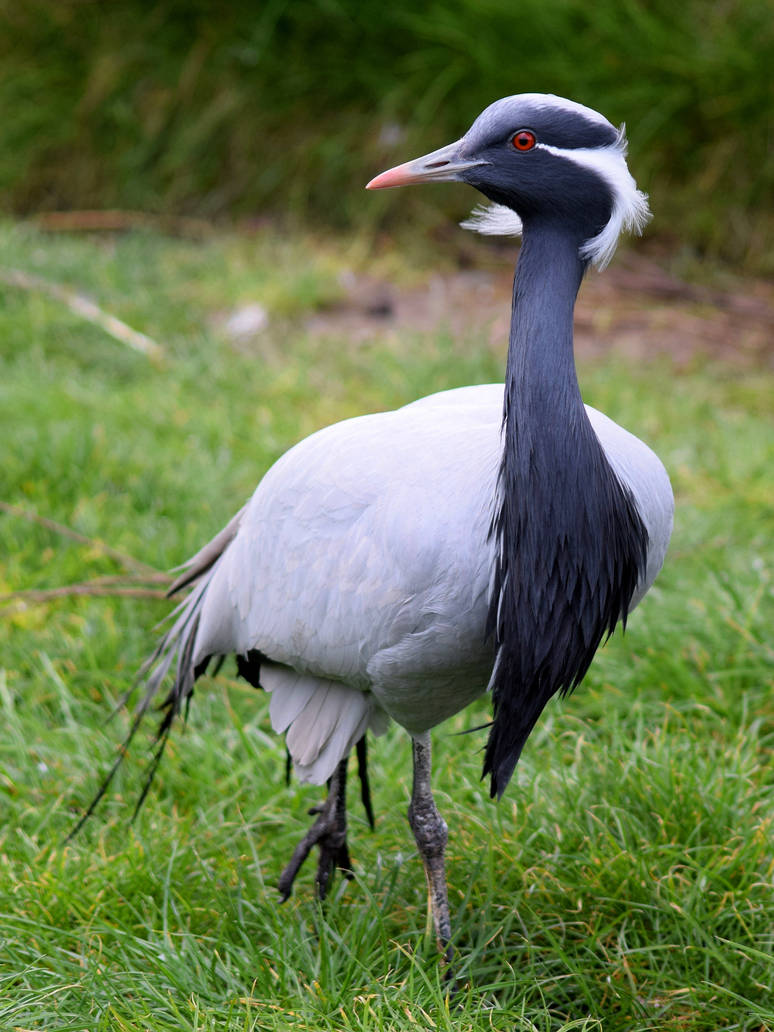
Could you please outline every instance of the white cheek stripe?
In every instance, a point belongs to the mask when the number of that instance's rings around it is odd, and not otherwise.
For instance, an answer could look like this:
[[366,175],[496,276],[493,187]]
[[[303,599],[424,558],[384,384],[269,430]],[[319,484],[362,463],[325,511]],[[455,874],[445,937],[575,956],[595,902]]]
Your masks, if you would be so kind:
[[626,149],[625,131],[622,127],[615,142],[608,147],[565,149],[537,143],[538,148],[573,162],[595,174],[605,181],[612,193],[613,203],[611,217],[600,233],[585,242],[580,249],[580,256],[601,269],[609,263],[615,251],[620,234],[624,231],[640,234],[650,215],[647,195],[639,191],[625,161]]

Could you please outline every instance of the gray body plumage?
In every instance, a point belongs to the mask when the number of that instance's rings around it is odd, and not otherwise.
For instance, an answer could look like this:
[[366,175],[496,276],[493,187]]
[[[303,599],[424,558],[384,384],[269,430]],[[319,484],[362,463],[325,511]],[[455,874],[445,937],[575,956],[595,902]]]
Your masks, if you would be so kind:
[[[322,784],[368,726],[379,733],[390,717],[414,735],[435,726],[487,691],[495,650],[485,632],[496,544],[489,536],[502,450],[503,385],[485,385],[442,392],[388,413],[358,417],[321,430],[292,448],[269,470],[229,534],[223,533],[224,548],[215,563],[206,549],[192,560],[188,575],[206,567],[182,608],[157,660],[159,671],[173,652],[195,667],[212,655],[261,653],[261,685],[272,693],[271,716],[275,730],[288,733],[287,743],[300,778]],[[646,445],[590,407],[587,414],[613,468],[634,494],[649,534],[648,568],[631,606],[641,599],[662,564],[671,528],[671,493],[664,467]]]

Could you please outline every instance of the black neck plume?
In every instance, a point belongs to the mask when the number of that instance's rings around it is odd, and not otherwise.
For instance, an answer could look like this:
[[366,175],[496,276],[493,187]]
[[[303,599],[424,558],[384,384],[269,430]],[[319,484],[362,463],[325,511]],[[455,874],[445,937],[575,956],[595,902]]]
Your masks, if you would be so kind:
[[496,656],[491,682],[494,717],[486,749],[483,774],[491,774],[491,794],[500,796],[508,783],[525,742],[547,701],[557,692],[567,693],[581,681],[600,643],[626,615],[635,587],[646,566],[647,533],[632,497],[610,467],[584,409],[575,372],[572,329],[574,304],[584,271],[575,240],[544,226],[526,232],[514,280],[512,319],[506,376],[503,453],[491,531],[496,543],[496,558],[487,632],[494,635]]

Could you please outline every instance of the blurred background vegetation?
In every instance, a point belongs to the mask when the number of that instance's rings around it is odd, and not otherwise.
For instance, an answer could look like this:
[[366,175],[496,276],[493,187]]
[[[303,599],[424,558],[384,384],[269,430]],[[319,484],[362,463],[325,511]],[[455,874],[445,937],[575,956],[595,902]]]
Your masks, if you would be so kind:
[[[429,224],[451,213],[440,194],[387,194],[364,205],[360,188],[377,169],[454,139],[487,103],[510,92],[543,91],[570,96],[628,124],[632,169],[649,191],[656,216],[651,233],[695,256],[719,258],[753,272],[771,272],[774,180],[774,18],[771,0],[396,0],[388,4],[366,0],[115,0],[2,0],[0,10],[0,208],[14,215],[54,209],[114,207],[222,218],[310,217],[332,226],[388,226],[397,209]],[[462,191],[448,191],[447,206],[465,203]]]

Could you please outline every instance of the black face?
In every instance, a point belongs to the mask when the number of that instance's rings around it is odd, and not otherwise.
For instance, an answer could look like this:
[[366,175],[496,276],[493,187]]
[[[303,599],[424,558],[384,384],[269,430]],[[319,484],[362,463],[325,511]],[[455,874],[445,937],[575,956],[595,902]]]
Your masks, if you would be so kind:
[[[600,175],[572,159],[572,151],[610,148],[619,138],[616,129],[601,116],[589,109],[555,98],[522,95],[498,101],[482,112],[462,139],[459,154],[462,159],[477,159],[483,162],[462,172],[459,177],[476,188],[491,200],[514,209],[526,225],[530,222],[560,220],[565,228],[575,227],[581,240],[591,238],[606,225],[611,215],[613,201],[610,187]],[[556,153],[547,148],[557,149],[568,153]]]

